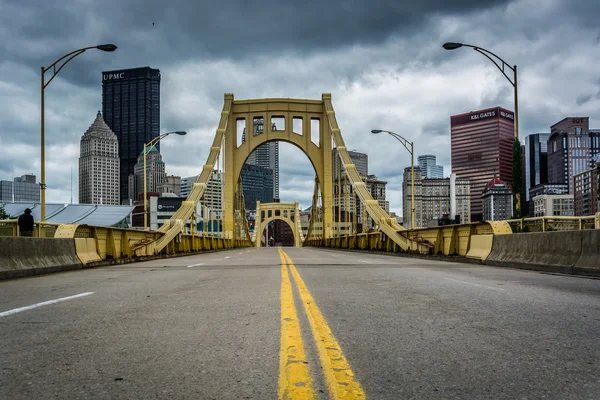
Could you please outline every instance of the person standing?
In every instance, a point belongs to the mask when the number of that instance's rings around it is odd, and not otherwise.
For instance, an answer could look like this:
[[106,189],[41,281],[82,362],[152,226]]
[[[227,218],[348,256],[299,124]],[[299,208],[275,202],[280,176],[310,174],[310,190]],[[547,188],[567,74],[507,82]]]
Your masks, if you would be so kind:
[[32,237],[34,228],[34,219],[29,208],[26,208],[24,212],[18,219],[18,224],[20,231],[20,236]]

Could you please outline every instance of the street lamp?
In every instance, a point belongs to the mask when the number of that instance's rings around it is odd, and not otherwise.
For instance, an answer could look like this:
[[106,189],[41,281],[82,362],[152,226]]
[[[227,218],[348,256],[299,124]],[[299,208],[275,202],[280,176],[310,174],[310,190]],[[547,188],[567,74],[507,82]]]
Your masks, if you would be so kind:
[[[104,44],[100,45],[87,47],[76,50],[63,56],[47,67],[42,66],[41,69],[41,173],[40,180],[41,214],[41,222],[45,221],[46,213],[45,190],[46,190],[45,175],[45,107],[44,90],[65,65],[74,58],[79,55],[90,49],[96,49],[107,52],[112,52],[116,50],[117,46],[113,44]],[[45,79],[45,74],[48,70],[52,69],[52,76],[46,83]]]
[[[490,51],[473,45],[454,42],[448,42],[443,45],[444,50],[454,50],[463,47],[470,47],[472,48],[492,61],[512,85],[514,89],[514,96],[515,118],[514,124],[515,128],[515,135],[516,139],[519,139],[518,110],[518,92],[517,69],[517,65],[511,66],[498,56]],[[510,69],[513,73],[513,78],[511,79],[506,73],[505,68]]]
[[383,132],[387,133],[394,137],[402,144],[411,155],[411,228],[414,229],[415,227],[415,195],[414,172],[414,142],[410,142],[401,136],[395,133],[390,131],[377,129],[373,129],[370,133],[377,134]]
[[169,135],[173,134],[182,135],[182,136],[188,133],[185,131],[175,131],[171,132],[167,132],[153,139],[149,142],[144,144],[143,151],[143,165],[144,173],[143,177],[144,183],[143,187],[144,189],[144,230],[148,230],[147,213],[147,171],[146,166],[147,148],[152,146],[159,142],[163,138]]
[[[519,138],[518,107],[518,90],[517,69],[517,65],[511,66],[498,56],[490,51],[477,46],[455,42],[446,42],[442,47],[446,50],[454,50],[463,47],[470,47],[484,56],[494,63],[494,64],[502,73],[514,88],[514,102],[515,114],[514,123],[515,137],[518,142]],[[521,209],[520,202],[520,195],[516,193],[516,212],[519,216]],[[505,68],[510,69],[513,73],[512,80],[506,72]],[[515,161],[513,158],[513,164]]]

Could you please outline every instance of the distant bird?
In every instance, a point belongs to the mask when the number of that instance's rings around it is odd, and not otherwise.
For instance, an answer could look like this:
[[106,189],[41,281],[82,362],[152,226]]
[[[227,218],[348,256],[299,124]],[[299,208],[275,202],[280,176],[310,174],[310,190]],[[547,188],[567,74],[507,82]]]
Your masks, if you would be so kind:
[[152,27],[153,26],[156,24],[152,23]]

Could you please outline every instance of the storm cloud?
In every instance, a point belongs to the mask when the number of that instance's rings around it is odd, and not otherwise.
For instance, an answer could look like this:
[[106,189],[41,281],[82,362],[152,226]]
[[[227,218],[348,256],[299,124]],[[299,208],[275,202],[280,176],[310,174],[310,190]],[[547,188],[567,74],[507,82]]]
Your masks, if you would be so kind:
[[[445,1],[441,0],[403,1],[233,1],[215,2],[139,0],[78,0],[59,2],[0,0],[0,169],[0,179],[33,172],[39,176],[39,70],[73,49],[110,42],[120,46],[114,54],[91,50],[71,61],[46,90],[47,160],[48,201],[70,201],[70,169],[76,182],[80,138],[101,108],[101,71],[150,65],[161,70],[161,131],[185,129],[189,135],[166,140],[160,145],[169,175],[195,176],[204,162],[217,124],[225,92],[233,92],[236,98],[290,97],[319,99],[322,92],[331,92],[337,117],[348,148],[369,153],[370,172],[389,182],[388,193],[392,210],[401,211],[401,170],[411,162],[407,152],[391,138],[369,134],[372,128],[389,129],[415,141],[416,154],[434,154],[450,173],[449,115],[499,105],[513,110],[511,86],[491,62],[467,48],[449,52],[440,48],[445,41],[460,41],[486,47],[520,68],[520,135],[548,131],[550,125],[568,115],[590,116],[592,127],[600,128],[600,73],[598,69],[600,28],[597,23],[600,6],[595,0]],[[302,206],[309,206],[315,177],[309,161],[297,148],[282,145],[282,201],[300,200]]]

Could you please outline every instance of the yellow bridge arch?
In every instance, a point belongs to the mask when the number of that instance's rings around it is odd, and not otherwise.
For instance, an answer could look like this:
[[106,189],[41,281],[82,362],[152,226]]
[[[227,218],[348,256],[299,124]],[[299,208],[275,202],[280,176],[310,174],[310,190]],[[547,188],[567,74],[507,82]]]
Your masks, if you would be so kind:
[[[222,239],[233,240],[233,245],[244,238],[238,236],[242,223],[235,218],[241,214],[236,209],[236,190],[243,165],[250,154],[260,145],[272,141],[283,141],[294,144],[307,155],[316,172],[323,207],[319,212],[321,236],[326,239],[334,237],[333,188],[333,145],[337,150],[341,165],[354,193],[379,230],[405,251],[410,250],[428,253],[432,246],[424,241],[409,237],[395,219],[390,217],[371,196],[349,156],[336,119],[331,100],[331,94],[324,93],[321,100],[287,99],[266,99],[234,100],[233,94],[229,93],[224,95],[224,104],[216,134],[206,163],[186,200],[175,214],[159,228],[160,238],[141,245],[134,250],[138,256],[158,254],[184,232],[187,221],[195,218],[196,205],[205,192],[220,153],[224,151],[224,166]],[[243,131],[238,133],[238,121],[242,121],[247,133],[244,142],[239,145]],[[254,123],[256,119],[262,120],[264,129],[259,133],[254,133]],[[301,121],[301,132],[294,132],[294,120]],[[276,127],[270,122],[276,119],[284,122]],[[314,127],[319,132],[311,132]]]
[[297,201],[294,203],[263,203],[257,202],[255,226],[255,247],[262,247],[261,240],[263,229],[271,222],[275,220],[281,220],[287,223],[293,232],[294,238],[294,247],[301,247],[303,240],[300,219],[299,205]]

